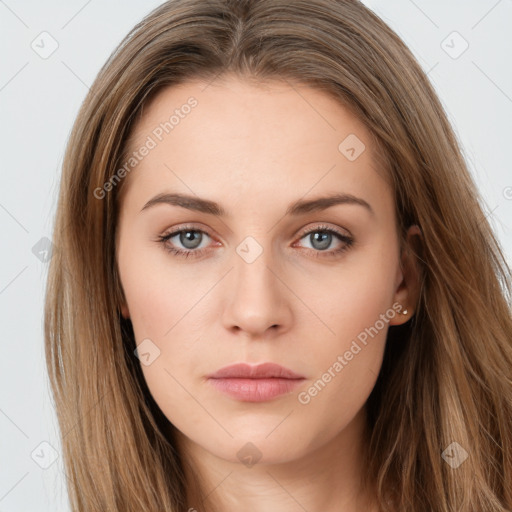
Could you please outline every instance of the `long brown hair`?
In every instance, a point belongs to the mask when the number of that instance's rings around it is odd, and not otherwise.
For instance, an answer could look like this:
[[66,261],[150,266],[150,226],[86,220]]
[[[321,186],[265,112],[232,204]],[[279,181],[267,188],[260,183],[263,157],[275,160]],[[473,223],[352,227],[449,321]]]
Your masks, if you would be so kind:
[[[187,510],[184,465],[176,449],[168,422],[151,397],[134,354],[135,342],[131,325],[118,311],[123,294],[116,266],[116,232],[120,192],[124,181],[112,182],[123,162],[131,130],[149,99],[164,87],[197,78],[211,80],[230,72],[251,81],[286,80],[313,86],[336,98],[364,123],[380,148],[394,191],[401,244],[408,225],[417,224],[422,230],[421,242],[414,250],[421,267],[421,290],[414,317],[402,327],[390,327],[381,373],[367,403],[369,431],[366,478],[375,485],[382,511],[475,512],[512,510],[512,333],[510,268],[485,216],[483,202],[474,185],[447,117],[426,75],[400,38],[377,16],[356,0],[172,0],[158,7],[129,33],[100,71],[81,108],[69,140],[65,156],[54,233],[56,251],[49,268],[45,313],[46,359],[59,422],[70,499],[73,512],[179,512]],[[455,469],[443,459],[444,449],[465,449],[469,457]]]

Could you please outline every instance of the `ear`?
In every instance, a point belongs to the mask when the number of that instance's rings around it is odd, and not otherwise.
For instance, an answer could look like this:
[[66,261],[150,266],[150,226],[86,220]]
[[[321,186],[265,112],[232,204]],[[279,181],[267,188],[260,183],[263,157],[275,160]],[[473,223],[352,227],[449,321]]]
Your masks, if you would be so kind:
[[122,287],[118,270],[117,263],[114,269],[114,278],[115,302],[124,319],[128,319],[130,316],[128,306],[127,307],[124,291]]
[[124,319],[128,319],[130,316],[129,310],[126,302],[125,295],[119,280],[117,279],[115,289],[116,287],[116,301],[120,312]]
[[418,225],[413,225],[408,228],[406,236],[406,242],[400,257],[400,265],[397,271],[397,285],[393,300],[393,304],[398,303],[401,307],[399,311],[408,313],[404,314],[399,312],[389,321],[390,325],[402,325],[412,317],[419,298],[421,272],[418,257],[418,249],[421,245],[421,241],[422,233]]
[[125,302],[122,302],[120,305],[120,310],[122,315],[124,319],[128,319],[130,316],[128,307]]

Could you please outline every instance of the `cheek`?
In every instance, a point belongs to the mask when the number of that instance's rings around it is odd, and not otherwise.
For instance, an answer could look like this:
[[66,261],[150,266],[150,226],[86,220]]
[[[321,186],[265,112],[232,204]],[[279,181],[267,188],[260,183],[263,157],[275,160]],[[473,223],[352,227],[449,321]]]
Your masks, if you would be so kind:
[[163,249],[150,247],[146,248],[120,252],[119,269],[122,284],[137,342],[146,337],[152,337],[164,340],[172,335],[172,330],[191,307],[195,298],[202,288],[201,281],[185,281],[178,267],[170,265]]
[[198,346],[200,334],[197,313],[200,309],[200,300],[212,286],[211,279],[188,279],[177,266],[170,266],[164,255],[160,255],[158,251],[135,251],[122,253],[119,262],[119,271],[129,311],[141,366],[148,388],[158,404],[166,412],[172,410],[176,404],[183,408],[190,397],[179,384],[188,387],[187,383],[196,375],[195,364],[202,353]]
[[346,341],[355,337],[361,332],[375,324],[383,314],[393,315],[394,311],[391,307],[395,290],[396,269],[398,262],[398,252],[393,245],[385,246],[384,237],[381,242],[355,252],[340,263],[338,267],[329,269],[323,273],[301,279],[297,295],[304,297],[311,308],[323,322],[325,328],[318,331],[325,343],[340,349]]
[[374,293],[370,294],[361,293],[351,298],[341,297],[338,310],[331,312],[329,323],[330,332],[318,337],[310,330],[310,345],[305,355],[314,374],[303,398],[298,397],[301,404],[305,405],[314,399],[318,408],[328,410],[330,404],[336,403],[344,407],[343,417],[352,415],[363,405],[372,389],[381,367],[390,320],[394,317],[395,311],[386,306],[385,300]]
[[151,271],[139,274],[139,279],[133,281],[131,291],[126,292],[136,344],[140,347],[139,355],[142,372],[151,395],[165,415],[177,428],[187,430],[195,423],[201,424],[205,421],[204,412],[201,408],[191,406],[191,393],[197,393],[190,384],[196,381],[197,365],[204,353],[199,346],[200,342],[193,319],[194,313],[193,306],[198,300],[198,294],[202,290],[189,290],[180,282],[175,290],[171,282],[154,277],[159,273],[153,266]]
[[[389,307],[390,287],[386,280],[377,282],[371,272],[366,276],[360,276],[353,281],[345,280],[346,289],[336,295],[337,307],[333,308],[332,301],[326,303],[324,309],[319,309],[328,318],[327,322],[332,332],[323,329],[324,334],[315,343],[311,343],[305,355],[312,373],[312,377],[303,388],[298,391],[296,399],[304,427],[313,430],[321,428],[324,437],[334,436],[348,425],[365,404],[374,386],[381,368],[389,325],[389,320],[394,317],[395,311]],[[316,338],[310,329],[310,342]]]
[[[353,260],[329,276],[329,281],[317,280],[316,294],[309,294],[308,303],[324,324],[315,320],[315,330],[310,319],[302,325],[303,332],[308,332],[309,347],[305,347],[309,363],[316,372],[315,378],[299,400],[302,405],[314,403],[328,415],[329,404],[337,403],[347,408],[342,416],[354,414],[365,402],[374,385],[381,366],[390,320],[397,314],[392,307],[397,252],[392,247],[387,250],[383,245],[373,251],[361,252],[357,255],[357,261]],[[306,282],[304,286],[300,293],[306,293]]]

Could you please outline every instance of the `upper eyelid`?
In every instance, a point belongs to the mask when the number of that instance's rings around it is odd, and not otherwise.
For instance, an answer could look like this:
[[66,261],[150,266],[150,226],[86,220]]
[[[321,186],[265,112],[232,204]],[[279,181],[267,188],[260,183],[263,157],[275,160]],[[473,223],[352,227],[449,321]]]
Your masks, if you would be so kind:
[[[321,223],[320,225],[314,226],[310,228],[306,228],[300,232],[303,237],[311,232],[320,231],[331,231],[338,234],[342,236],[350,237],[352,236],[349,231],[345,228],[334,227],[326,225],[326,223]],[[346,231],[347,233],[343,233],[340,231]]]
[[[327,226],[325,222],[318,224],[318,225],[307,228],[303,228],[296,236],[300,240],[309,234],[316,231],[329,231],[340,237],[341,242],[348,238],[353,238],[351,233],[345,228],[337,228],[331,226]],[[212,240],[216,240],[216,237],[212,236],[208,231],[197,226],[189,225],[185,225],[174,229],[168,233],[160,236],[169,240],[169,239],[185,231],[195,231],[203,233],[210,237]],[[346,234],[341,232],[343,230],[348,232]],[[194,251],[194,249],[190,249],[190,251]]]

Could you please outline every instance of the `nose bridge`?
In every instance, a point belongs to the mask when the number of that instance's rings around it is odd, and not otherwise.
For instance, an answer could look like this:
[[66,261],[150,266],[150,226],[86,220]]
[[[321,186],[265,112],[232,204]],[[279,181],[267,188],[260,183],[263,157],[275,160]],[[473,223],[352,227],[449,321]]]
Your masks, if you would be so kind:
[[263,333],[267,328],[275,325],[282,326],[288,322],[289,309],[286,296],[286,288],[277,276],[275,268],[279,267],[273,259],[272,251],[270,247],[252,237],[247,237],[236,248],[236,253],[233,259],[234,268],[229,283],[231,296],[227,303],[224,318],[228,328],[234,326],[254,334]]

